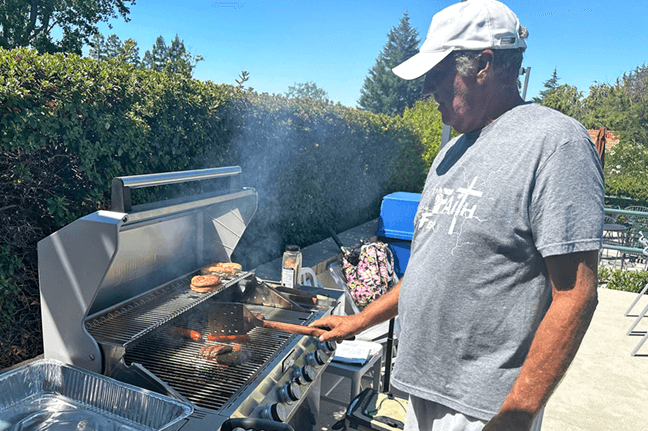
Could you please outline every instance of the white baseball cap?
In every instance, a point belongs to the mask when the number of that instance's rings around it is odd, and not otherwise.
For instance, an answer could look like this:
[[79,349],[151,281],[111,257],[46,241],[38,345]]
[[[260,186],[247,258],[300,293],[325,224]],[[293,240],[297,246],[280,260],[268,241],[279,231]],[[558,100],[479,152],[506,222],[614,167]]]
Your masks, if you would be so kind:
[[395,74],[404,79],[410,80],[415,79],[425,74],[451,53],[456,50],[471,50],[527,48],[524,39],[520,37],[521,27],[517,16],[504,4],[495,0],[466,0],[452,5],[438,12],[432,19],[426,38],[418,53],[409,59],[392,69]]

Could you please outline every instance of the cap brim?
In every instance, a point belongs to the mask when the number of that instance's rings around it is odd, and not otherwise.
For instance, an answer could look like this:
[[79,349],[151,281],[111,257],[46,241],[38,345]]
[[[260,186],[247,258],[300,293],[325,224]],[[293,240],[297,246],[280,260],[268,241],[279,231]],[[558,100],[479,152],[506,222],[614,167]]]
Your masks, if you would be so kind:
[[392,72],[401,78],[408,80],[411,80],[419,78],[430,70],[450,54],[454,50],[450,48],[442,51],[437,51],[428,53],[420,52],[392,69]]

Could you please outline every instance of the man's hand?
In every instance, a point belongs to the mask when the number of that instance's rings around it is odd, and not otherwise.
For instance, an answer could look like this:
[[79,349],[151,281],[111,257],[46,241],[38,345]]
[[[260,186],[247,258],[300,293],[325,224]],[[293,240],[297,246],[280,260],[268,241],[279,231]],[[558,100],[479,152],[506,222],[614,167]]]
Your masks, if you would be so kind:
[[518,412],[508,411],[506,412],[501,412],[495,415],[485,426],[481,431],[528,431],[533,423],[533,418],[531,414],[524,412]]
[[309,326],[317,327],[330,330],[319,337],[319,341],[342,341],[350,338],[364,330],[360,327],[361,323],[361,319],[358,318],[358,314],[355,315],[347,316],[332,315],[326,316],[313,322]]
[[358,334],[368,328],[382,322],[390,319],[396,316],[398,312],[398,300],[402,278],[391,290],[384,295],[368,305],[362,312],[354,315],[346,316],[332,315],[326,316],[313,322],[309,325],[330,330],[326,333],[319,337],[320,341],[342,341]]

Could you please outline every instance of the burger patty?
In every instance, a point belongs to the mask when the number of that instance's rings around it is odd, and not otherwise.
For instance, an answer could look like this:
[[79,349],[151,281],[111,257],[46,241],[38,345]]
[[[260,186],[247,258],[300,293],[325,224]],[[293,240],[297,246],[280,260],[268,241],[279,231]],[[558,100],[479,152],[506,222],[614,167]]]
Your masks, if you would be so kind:
[[209,274],[207,275],[201,275],[193,277],[190,284],[190,288],[195,291],[201,293],[205,293],[213,291],[217,289],[221,284],[221,278],[216,275]]
[[191,284],[198,287],[204,287],[216,285],[220,284],[221,280],[219,276],[209,274],[205,275],[194,276],[191,280]]

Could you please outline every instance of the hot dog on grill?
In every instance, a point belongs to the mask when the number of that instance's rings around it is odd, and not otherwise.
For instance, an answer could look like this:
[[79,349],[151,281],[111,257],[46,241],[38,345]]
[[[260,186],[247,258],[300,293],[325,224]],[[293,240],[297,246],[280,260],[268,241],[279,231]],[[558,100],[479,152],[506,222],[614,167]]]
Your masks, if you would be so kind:
[[195,341],[202,341],[202,336],[199,332],[179,327],[169,327],[167,331],[170,335],[184,337],[182,338],[192,339]]

